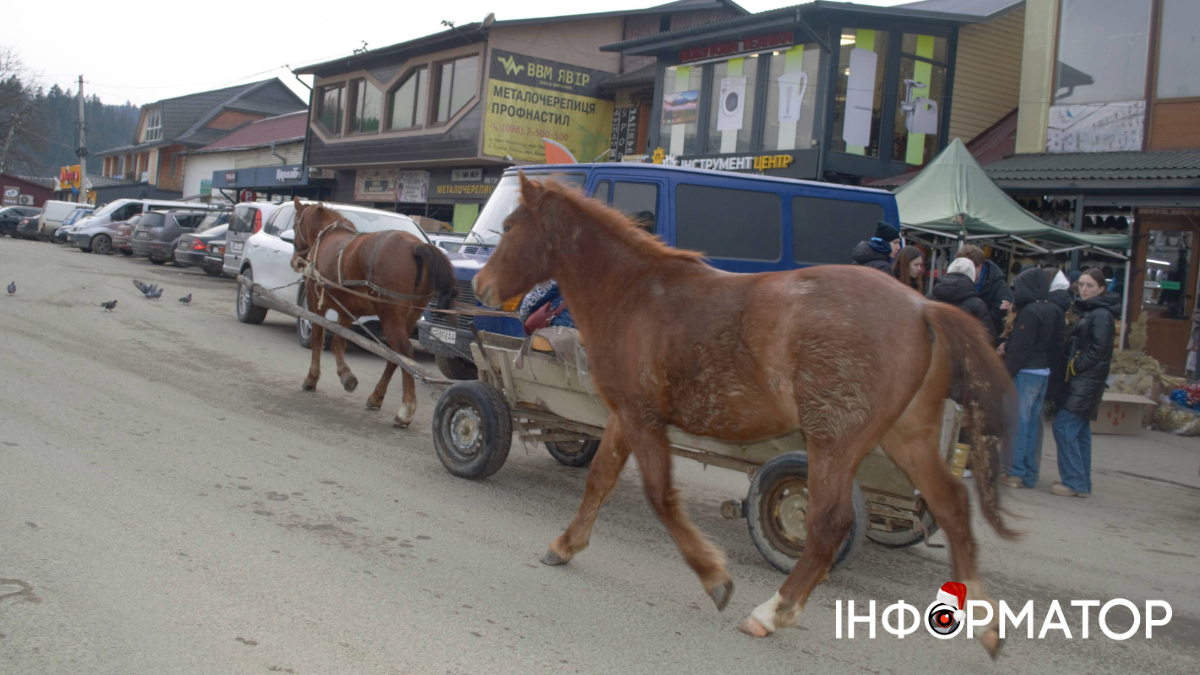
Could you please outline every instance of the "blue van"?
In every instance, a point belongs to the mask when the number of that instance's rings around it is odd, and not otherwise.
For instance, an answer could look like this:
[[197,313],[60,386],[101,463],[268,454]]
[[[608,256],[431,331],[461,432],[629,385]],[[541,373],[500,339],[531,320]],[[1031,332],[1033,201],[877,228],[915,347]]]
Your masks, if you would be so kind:
[[[552,179],[579,186],[590,196],[625,213],[672,246],[704,252],[709,263],[722,270],[743,273],[781,271],[819,264],[850,264],[853,246],[873,236],[877,223],[882,220],[900,227],[895,197],[888,191],[773,177],[635,163],[602,163],[592,164],[520,166],[529,179]],[[459,304],[477,306],[470,282],[499,243],[503,221],[519,204],[518,167],[507,169],[458,252],[449,255],[456,272]],[[427,313],[417,325],[422,346],[436,355],[439,368],[449,378],[470,379],[475,376],[469,348],[473,336],[468,317]],[[523,327],[516,318],[475,317],[477,330],[524,337]]]

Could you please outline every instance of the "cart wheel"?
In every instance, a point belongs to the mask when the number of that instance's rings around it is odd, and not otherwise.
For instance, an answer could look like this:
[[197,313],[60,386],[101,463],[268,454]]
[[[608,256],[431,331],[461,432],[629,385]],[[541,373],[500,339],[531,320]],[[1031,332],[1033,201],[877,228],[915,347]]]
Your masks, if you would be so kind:
[[[901,548],[911,546],[925,541],[925,535],[913,527],[905,529],[892,531],[872,529],[868,529],[866,536],[872,541],[886,547],[893,548]],[[928,508],[922,501],[918,517],[931,537],[939,528]]]
[[[808,472],[807,453],[798,451],[777,456],[762,466],[753,479],[745,507],[746,517],[752,540],[765,559],[782,572],[790,573],[805,545],[806,539],[805,519],[808,503],[807,476]],[[835,555],[830,571],[834,570],[854,555],[862,545],[868,525],[866,502],[856,481],[852,488],[853,523],[846,539]]]
[[493,474],[503,465],[509,453],[512,439],[512,423],[508,406],[500,392],[490,385],[477,380],[457,383],[446,390],[439,400],[433,415],[433,441],[438,457],[449,472],[459,477],[471,479],[484,478]]
[[581,467],[589,465],[594,457],[600,445],[600,441],[596,440],[584,441],[548,442],[544,444],[551,456],[563,465],[573,467]]

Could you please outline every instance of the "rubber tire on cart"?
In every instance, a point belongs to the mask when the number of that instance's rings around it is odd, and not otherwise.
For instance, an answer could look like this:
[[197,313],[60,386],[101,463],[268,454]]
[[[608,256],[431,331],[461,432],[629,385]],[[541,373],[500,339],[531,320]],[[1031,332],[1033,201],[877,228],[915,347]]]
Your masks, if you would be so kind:
[[[803,520],[804,510],[807,506],[807,483],[808,465],[806,452],[798,451],[777,456],[763,465],[754,476],[745,505],[745,515],[752,540],[762,556],[774,567],[785,573],[791,572],[804,546],[802,537],[806,537]],[[862,546],[868,526],[866,502],[858,484],[854,481],[852,489],[853,522],[847,537],[835,555],[830,572],[852,558]],[[800,517],[790,516],[782,520],[769,514],[768,510],[798,511]]]
[[[889,532],[882,530],[876,530],[868,529],[866,537],[876,543],[889,548],[902,548],[911,546],[925,541],[925,536],[915,528],[906,530]],[[922,500],[919,518],[930,536],[937,532],[939,528],[927,506]]]
[[132,250],[122,249],[120,251],[122,255],[126,257],[130,257],[134,255],[133,254]]
[[486,478],[498,471],[507,459],[512,441],[512,420],[508,406],[501,393],[489,384],[476,380],[456,383],[447,389],[440,398],[434,411],[432,436],[436,453],[447,470],[458,477],[470,479]]
[[111,239],[106,235],[97,235],[92,239],[90,249],[94,253],[102,255],[106,255],[112,252]]
[[[311,334],[312,324],[308,320],[298,317],[296,318],[296,329],[298,342],[301,347],[305,349],[311,349]],[[300,287],[296,304],[301,308],[307,310],[307,294],[303,283]],[[324,332],[325,350],[330,347],[333,337],[333,332],[326,330]]]
[[549,442],[543,443],[550,455],[561,464],[571,467],[581,467],[588,466],[592,461],[600,445],[600,440],[590,440],[587,441]]
[[450,357],[437,354],[435,360],[440,372],[449,379],[466,381],[477,380],[478,376],[477,372],[477,368],[474,363],[466,359],[457,357]]
[[212,277],[221,277],[223,272],[219,269],[214,269],[210,267],[204,267],[203,269],[206,275]]
[[[251,286],[239,282],[235,302],[235,312],[239,322],[250,324],[261,324],[265,319],[269,309],[253,305]],[[253,281],[252,269],[248,267],[241,273],[249,283]]]

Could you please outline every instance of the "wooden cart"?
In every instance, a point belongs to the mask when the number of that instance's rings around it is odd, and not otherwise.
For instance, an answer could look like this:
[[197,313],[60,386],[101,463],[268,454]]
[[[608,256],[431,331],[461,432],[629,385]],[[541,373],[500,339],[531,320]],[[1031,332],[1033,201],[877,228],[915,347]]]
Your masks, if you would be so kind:
[[[525,441],[544,443],[554,459],[572,467],[589,464],[598,447],[609,413],[594,392],[583,353],[554,354],[546,340],[535,338],[532,349],[521,355],[523,340],[482,332],[479,341],[471,347],[480,380],[457,382],[443,393],[434,412],[433,435],[436,452],[447,469],[456,476],[477,479],[496,473],[507,459],[514,431]],[[746,499],[725,501],[721,512],[728,518],[745,517],[755,546],[772,565],[785,572],[791,571],[807,538],[804,523],[807,506],[807,460],[803,435],[796,433],[743,446],[692,435],[672,426],[667,432],[674,454],[709,465],[741,471],[752,479]],[[908,546],[925,540],[937,527],[913,485],[878,447],[861,462],[853,489],[854,525],[835,559],[834,567],[850,559],[866,537],[888,547]],[[960,477],[966,456],[965,447],[957,445],[962,409],[948,399],[945,406],[940,446],[946,460]]]

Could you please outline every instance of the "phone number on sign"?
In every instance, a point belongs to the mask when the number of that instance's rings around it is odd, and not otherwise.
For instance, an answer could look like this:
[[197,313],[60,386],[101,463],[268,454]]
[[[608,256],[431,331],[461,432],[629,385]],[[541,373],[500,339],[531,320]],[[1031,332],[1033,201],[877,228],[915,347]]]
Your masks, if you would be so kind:
[[569,140],[569,134],[564,132],[541,129],[533,129],[529,127],[513,124],[503,124],[500,128],[502,132],[520,135],[527,135],[542,138],[547,138],[561,142]]

